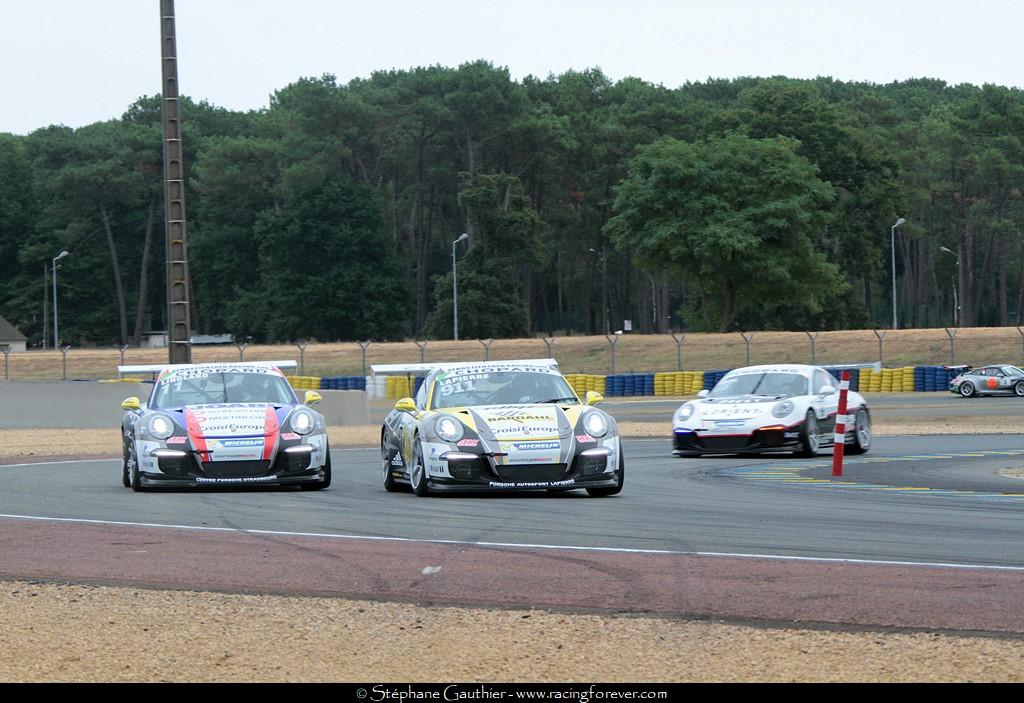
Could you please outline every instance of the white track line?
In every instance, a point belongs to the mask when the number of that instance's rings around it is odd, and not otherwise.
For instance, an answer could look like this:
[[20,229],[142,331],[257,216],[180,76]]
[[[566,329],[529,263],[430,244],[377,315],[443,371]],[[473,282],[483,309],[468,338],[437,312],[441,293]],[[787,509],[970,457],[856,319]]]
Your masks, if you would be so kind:
[[0,514],[0,518],[46,522],[120,526],[184,530],[188,531],[295,537],[327,538],[340,540],[452,545],[492,548],[533,549],[633,554],[715,557],[723,557],[819,563],[945,568],[1018,572],[1024,572],[1024,566],[985,565],[941,562],[918,562],[845,558],[810,557],[764,554],[664,550],[650,549],[493,542],[376,536],[232,528],[74,518],[65,518],[8,514]]

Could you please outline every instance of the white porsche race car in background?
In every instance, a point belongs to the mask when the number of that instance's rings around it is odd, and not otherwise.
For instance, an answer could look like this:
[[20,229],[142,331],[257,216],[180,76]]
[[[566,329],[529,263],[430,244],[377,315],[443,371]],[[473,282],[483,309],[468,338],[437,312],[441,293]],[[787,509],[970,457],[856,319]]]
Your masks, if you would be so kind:
[[[700,391],[698,399],[683,404],[673,415],[673,453],[678,456],[792,451],[802,456],[815,456],[821,448],[833,445],[839,398],[838,381],[822,367],[799,365],[763,365],[735,369],[722,378],[711,391]],[[847,401],[846,452],[856,454],[867,452],[871,443],[870,413],[864,397],[850,390]]]

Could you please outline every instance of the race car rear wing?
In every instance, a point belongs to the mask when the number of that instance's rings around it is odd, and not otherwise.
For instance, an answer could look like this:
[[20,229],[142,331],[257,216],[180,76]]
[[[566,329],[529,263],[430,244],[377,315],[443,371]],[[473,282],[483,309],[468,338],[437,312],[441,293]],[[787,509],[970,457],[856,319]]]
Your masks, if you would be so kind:
[[440,369],[473,367],[474,371],[478,369],[482,372],[493,371],[502,371],[525,370],[529,367],[543,367],[549,369],[558,369],[558,361],[549,357],[544,359],[529,359],[471,362],[448,362],[393,364],[377,364],[371,365],[371,374],[375,377],[379,375],[384,376],[392,375],[397,376],[426,376],[432,371]]
[[215,362],[196,364],[163,364],[141,365],[131,365],[117,366],[119,377],[125,374],[158,374],[170,369],[197,367],[275,367],[280,369],[297,368],[298,364],[293,360],[283,360],[281,361]]
[[851,369],[867,369],[869,368],[877,372],[881,371],[882,367],[881,362],[865,362],[863,363],[835,364],[827,365],[818,365],[822,368],[828,371]]

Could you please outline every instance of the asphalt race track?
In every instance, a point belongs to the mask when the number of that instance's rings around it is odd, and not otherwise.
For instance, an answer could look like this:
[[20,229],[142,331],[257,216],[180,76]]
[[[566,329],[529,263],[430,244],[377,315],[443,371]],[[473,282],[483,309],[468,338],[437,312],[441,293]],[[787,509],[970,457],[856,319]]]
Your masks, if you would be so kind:
[[870,455],[850,458],[843,478],[832,478],[828,454],[813,460],[776,457],[671,458],[668,440],[626,440],[627,480],[622,495],[593,499],[582,492],[426,497],[383,491],[377,450],[335,450],[335,485],[322,493],[268,488],[134,493],[120,485],[120,462],[107,460],[0,466],[0,576],[246,592],[313,594],[437,603],[651,612],[731,619],[1024,633],[1024,480],[999,473],[1024,466],[1024,441],[1015,436],[878,437]]

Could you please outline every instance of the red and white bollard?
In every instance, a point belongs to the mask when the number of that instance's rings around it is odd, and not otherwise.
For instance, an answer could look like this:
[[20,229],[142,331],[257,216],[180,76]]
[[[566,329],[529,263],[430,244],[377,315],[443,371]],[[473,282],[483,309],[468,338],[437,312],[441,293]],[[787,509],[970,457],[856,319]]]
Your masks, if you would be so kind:
[[847,416],[847,399],[850,382],[850,374],[849,370],[843,370],[841,376],[839,394],[839,403],[835,421],[832,476],[842,476],[843,463],[845,444],[845,435],[846,425],[854,420]]

